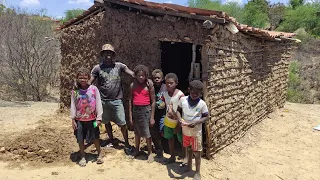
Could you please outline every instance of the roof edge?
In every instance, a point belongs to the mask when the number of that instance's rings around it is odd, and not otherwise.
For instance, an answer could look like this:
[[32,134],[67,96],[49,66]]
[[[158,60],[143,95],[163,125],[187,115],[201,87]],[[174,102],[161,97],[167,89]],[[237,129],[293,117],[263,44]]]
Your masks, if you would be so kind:
[[98,13],[105,10],[106,3],[110,3],[116,5],[123,6],[145,12],[147,13],[163,15],[169,15],[179,17],[187,18],[204,21],[209,20],[215,23],[224,24],[230,22],[234,24],[238,30],[244,33],[260,38],[265,38],[271,40],[276,40],[277,37],[285,41],[292,41],[299,42],[300,40],[292,38],[297,35],[294,33],[288,33],[284,32],[270,31],[252,27],[247,25],[241,24],[234,18],[221,11],[218,11],[187,7],[174,4],[162,3],[158,3],[141,0],[94,0],[94,5],[92,6],[82,14],[77,17],[66,22],[56,30],[60,30],[66,28],[72,25],[78,24]]

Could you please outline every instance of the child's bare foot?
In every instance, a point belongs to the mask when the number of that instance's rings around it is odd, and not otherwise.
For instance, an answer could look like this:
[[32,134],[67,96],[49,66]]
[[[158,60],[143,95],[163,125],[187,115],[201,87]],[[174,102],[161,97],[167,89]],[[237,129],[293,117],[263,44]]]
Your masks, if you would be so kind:
[[85,167],[86,165],[86,160],[83,156],[79,162],[79,164],[81,167]]
[[154,157],[150,154],[148,157],[148,158],[147,162],[150,163],[154,162]]
[[193,178],[193,180],[201,180],[201,176],[200,173],[196,173]]
[[102,155],[100,155],[102,154],[98,155],[96,162],[98,164],[103,164],[104,163]]

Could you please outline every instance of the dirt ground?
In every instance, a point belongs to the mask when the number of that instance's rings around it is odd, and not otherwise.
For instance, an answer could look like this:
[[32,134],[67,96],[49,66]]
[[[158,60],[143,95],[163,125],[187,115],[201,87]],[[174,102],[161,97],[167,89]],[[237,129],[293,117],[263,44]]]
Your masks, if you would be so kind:
[[[171,164],[167,166],[156,162],[148,164],[143,156],[138,159],[129,159],[119,147],[103,147],[104,165],[95,165],[94,160],[94,153],[91,146],[87,149],[89,161],[85,168],[79,167],[76,163],[76,157],[77,145],[75,141],[67,114],[56,114],[58,105],[54,103],[9,103],[0,101],[0,175],[0,180],[31,179],[59,179],[63,180],[84,179],[146,179],[192,179],[193,173],[181,173],[180,163]],[[248,133],[241,139],[222,150],[211,160],[202,159],[202,179],[220,179],[224,180],[255,179],[281,180],[292,179],[314,180],[319,179],[320,165],[320,145],[320,131],[314,131],[312,128],[320,123],[320,105],[310,105],[286,103],[285,108],[279,110],[257,125],[250,129]],[[115,135],[121,139],[119,130],[115,130]],[[130,140],[133,145],[132,133],[130,133]],[[102,139],[107,138],[102,133]]]

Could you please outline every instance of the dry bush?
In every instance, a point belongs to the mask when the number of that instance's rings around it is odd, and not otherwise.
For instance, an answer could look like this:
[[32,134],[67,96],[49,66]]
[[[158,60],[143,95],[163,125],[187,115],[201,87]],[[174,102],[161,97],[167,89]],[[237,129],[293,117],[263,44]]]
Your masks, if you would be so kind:
[[0,20],[1,24],[0,29],[1,34],[0,41],[1,45],[0,58],[0,65],[1,69],[0,74],[0,82],[6,85],[7,89],[6,92],[10,94],[14,94],[15,99],[40,101],[41,100],[48,95],[48,88],[50,85],[54,85],[58,69],[59,61],[59,43],[54,32],[54,22],[51,20],[40,15],[31,15],[16,8],[15,10],[2,13],[0,16]]
[[[300,82],[298,87],[296,87],[296,93],[300,96],[299,101],[294,101],[292,102],[309,103],[320,103],[320,95],[319,97],[320,91],[320,40],[314,39],[309,39],[301,44],[293,54],[293,59],[299,63],[299,70],[298,74]],[[290,84],[289,87],[290,89]]]

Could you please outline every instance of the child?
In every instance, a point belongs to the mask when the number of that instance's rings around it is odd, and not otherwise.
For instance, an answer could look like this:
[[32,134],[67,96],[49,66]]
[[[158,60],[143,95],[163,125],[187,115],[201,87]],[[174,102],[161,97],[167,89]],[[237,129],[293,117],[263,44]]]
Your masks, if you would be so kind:
[[[178,110],[177,115],[178,119],[182,126],[183,138],[183,146],[187,149],[188,155],[187,153],[188,161],[188,170],[191,171],[192,169],[192,152],[195,157],[196,165],[196,173],[193,179],[197,180],[201,179],[200,172],[201,157],[202,145],[202,124],[209,119],[209,115],[207,106],[205,102],[200,98],[203,90],[203,86],[202,82],[198,80],[195,80],[189,83],[189,91],[190,95],[182,98],[179,102]],[[182,115],[183,118],[181,118],[181,113]]]
[[79,145],[81,158],[78,164],[82,167],[86,166],[86,162],[84,148],[84,138],[94,143],[98,154],[96,164],[103,164],[103,159],[101,154],[99,138],[100,138],[99,126],[100,126],[102,118],[102,107],[100,95],[99,91],[96,86],[87,84],[91,73],[84,68],[79,68],[77,75],[77,80],[75,88],[72,90],[71,99],[71,114],[72,124],[77,141]]
[[147,86],[148,78],[149,71],[147,67],[143,65],[139,65],[134,68],[135,81],[131,84],[130,88],[131,92],[129,96],[129,116],[130,124],[134,126],[135,138],[135,143],[136,147],[135,152],[135,157],[137,157],[139,153],[140,147],[140,137],[146,138],[148,150],[148,162],[150,163],[154,161],[152,154],[151,138],[150,129],[155,123],[154,117],[155,107],[155,96],[154,87]]
[[165,103],[162,99],[162,95],[166,90],[166,85],[162,83],[163,81],[163,73],[160,69],[155,69],[152,73],[152,77],[155,89],[156,100],[155,115],[155,125],[150,129],[151,133],[152,140],[154,144],[156,150],[157,158],[162,158],[163,156],[163,148],[161,144],[161,139],[163,131],[163,124],[164,118],[166,111],[165,106],[166,108]]
[[167,107],[167,111],[166,116],[164,119],[164,137],[168,140],[171,157],[165,162],[166,164],[176,162],[175,151],[174,138],[174,134],[176,134],[177,138],[180,143],[182,143],[182,137],[181,128],[179,124],[176,115],[179,99],[184,96],[183,92],[175,88],[178,84],[178,78],[176,74],[172,73],[168,73],[165,77],[165,81],[167,90],[163,95],[163,99],[165,102]]

